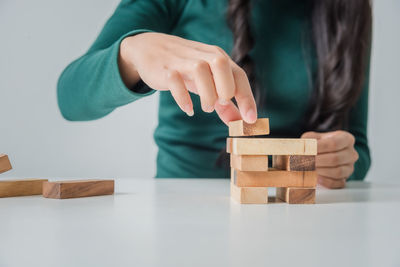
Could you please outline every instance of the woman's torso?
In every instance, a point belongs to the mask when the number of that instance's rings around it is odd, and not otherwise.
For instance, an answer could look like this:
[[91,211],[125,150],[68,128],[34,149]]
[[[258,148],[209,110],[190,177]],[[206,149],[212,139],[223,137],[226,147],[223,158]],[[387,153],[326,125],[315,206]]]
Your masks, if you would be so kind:
[[[251,54],[256,66],[258,83],[263,93],[262,108],[258,110],[258,117],[269,117],[272,136],[301,136],[303,122],[308,105],[311,86],[310,78],[308,49],[311,43],[307,26],[308,22],[308,12],[305,1],[291,0],[276,1],[272,0],[258,0],[253,2],[253,15],[251,21],[252,30],[255,41],[255,46]],[[216,167],[216,161],[220,152],[224,148],[228,130],[215,113],[208,114],[201,111],[199,97],[192,94],[195,116],[189,117],[181,111],[168,91],[160,93],[159,124],[154,134],[155,140],[159,148],[157,163],[157,177],[229,177],[229,169]],[[188,39],[219,46],[230,54],[233,43],[232,33],[226,21],[227,0],[222,1],[208,0],[193,0],[188,2],[171,34]]]

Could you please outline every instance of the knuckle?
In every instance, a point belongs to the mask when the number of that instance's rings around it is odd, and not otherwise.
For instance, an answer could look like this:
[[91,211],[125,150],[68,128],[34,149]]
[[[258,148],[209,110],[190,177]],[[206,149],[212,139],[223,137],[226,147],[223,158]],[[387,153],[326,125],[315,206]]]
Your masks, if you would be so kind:
[[352,145],[354,145],[356,141],[355,137],[351,134],[349,133],[350,138],[349,136]]
[[226,56],[222,55],[220,55],[216,56],[212,61],[212,64],[217,68],[221,69],[222,68],[227,68],[225,67],[229,66],[229,60]]
[[203,60],[199,60],[193,64],[193,70],[196,72],[201,72],[207,69],[208,67],[208,63],[205,61]]
[[349,175],[353,174],[354,170],[354,165],[350,165],[352,166],[350,167],[348,176],[351,176]]
[[248,79],[247,78],[247,75],[243,68],[238,67],[236,70],[237,73],[239,77],[244,78]]
[[211,45],[211,49],[214,53],[221,54],[225,54],[223,49],[220,47],[216,45]]
[[354,149],[354,154],[353,158],[354,162],[358,161],[359,157],[359,153],[355,150]]
[[171,82],[175,81],[178,77],[178,72],[174,70],[170,70],[172,71],[168,71],[167,75],[167,79],[170,83]]
[[346,178],[347,177],[349,172],[349,168],[345,166],[342,166],[340,169],[340,176],[338,177],[342,178]]
[[349,140],[350,144],[354,145],[355,143],[355,137],[350,133],[346,131],[340,130],[339,133],[343,135],[343,137],[344,135],[346,139]]
[[338,169],[340,170],[339,172],[339,176],[337,177],[341,178],[345,178],[349,175],[350,169],[350,168],[346,166],[342,166]]

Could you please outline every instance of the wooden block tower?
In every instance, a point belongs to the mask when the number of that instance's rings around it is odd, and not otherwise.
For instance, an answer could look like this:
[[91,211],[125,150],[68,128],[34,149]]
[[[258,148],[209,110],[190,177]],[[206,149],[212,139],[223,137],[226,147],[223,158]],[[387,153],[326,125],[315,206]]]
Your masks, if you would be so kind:
[[[269,126],[269,122],[268,118],[259,119],[253,124],[248,124],[241,120],[235,121],[229,123],[229,137],[227,139],[227,151],[230,155],[231,177],[231,197],[240,203],[247,204],[261,204],[268,203],[268,187],[276,187],[276,197],[290,204],[306,204],[315,203],[315,189],[317,181],[317,175],[315,169],[315,157],[317,153],[317,143],[315,139],[287,139],[265,138],[264,136],[270,133]],[[269,167],[269,163],[268,156],[272,156],[272,168]]]

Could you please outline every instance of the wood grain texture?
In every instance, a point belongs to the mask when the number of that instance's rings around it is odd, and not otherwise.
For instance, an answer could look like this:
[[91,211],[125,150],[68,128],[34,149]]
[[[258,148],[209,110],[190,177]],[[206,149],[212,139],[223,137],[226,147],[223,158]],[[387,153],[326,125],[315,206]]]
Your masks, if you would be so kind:
[[227,153],[231,153],[232,149],[232,138],[230,138],[228,137],[226,141],[226,151]]
[[260,118],[262,119],[257,119],[255,123],[251,124],[246,123],[242,120],[232,121],[228,123],[229,129],[229,136],[250,136],[263,135],[267,135],[270,133],[269,120],[268,118]]
[[280,187],[282,188],[277,188],[276,195],[276,197],[290,204],[315,204],[316,190],[315,188],[284,188]]
[[317,175],[315,171],[285,171],[281,170],[271,169],[267,172],[247,171],[241,171],[231,168],[231,178],[232,182],[237,186],[242,187],[315,187],[317,182]]
[[77,180],[73,181],[63,181],[47,182],[43,183],[43,196],[47,198],[65,199],[70,198],[74,198],[94,196],[105,195],[110,195],[114,193],[114,180]]
[[239,155],[231,154],[230,157],[230,166],[235,169],[243,171],[268,171],[268,156],[260,155]]
[[272,167],[277,169],[291,171],[314,171],[315,169],[315,156],[303,155],[274,155],[272,158]]
[[12,197],[21,196],[38,195],[42,194],[42,184],[48,180],[46,179],[26,179],[24,180],[8,180],[0,181],[0,197]]
[[268,203],[268,188],[258,187],[239,187],[231,183],[231,198],[235,200],[237,202],[243,204],[264,204]]
[[317,143],[316,139],[289,139],[267,138],[232,138],[231,143],[231,153],[239,155],[317,155]]
[[0,154],[0,173],[3,173],[12,169],[12,166],[9,159],[8,155],[4,154]]

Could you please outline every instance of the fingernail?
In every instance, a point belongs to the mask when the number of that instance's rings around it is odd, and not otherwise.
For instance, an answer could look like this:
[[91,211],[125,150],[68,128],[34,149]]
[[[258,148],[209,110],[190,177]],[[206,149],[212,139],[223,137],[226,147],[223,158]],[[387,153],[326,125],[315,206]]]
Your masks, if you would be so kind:
[[194,115],[194,111],[191,105],[185,105],[184,108],[185,113],[189,116],[190,116],[190,117]]
[[191,117],[194,115],[194,111],[192,110],[185,113],[187,114],[187,115]]
[[207,106],[204,106],[203,110],[208,113],[210,113],[214,111],[214,107],[209,105],[205,105]]
[[229,102],[225,99],[219,98],[218,102],[220,103],[218,104],[225,105],[223,106],[228,105]]
[[257,114],[256,114],[255,110],[251,109],[249,110],[248,110],[246,114],[246,118],[244,118],[248,121],[246,122],[253,123],[255,122],[257,118]]

